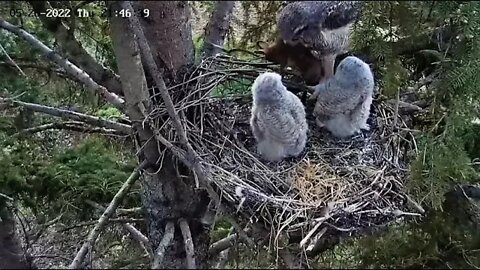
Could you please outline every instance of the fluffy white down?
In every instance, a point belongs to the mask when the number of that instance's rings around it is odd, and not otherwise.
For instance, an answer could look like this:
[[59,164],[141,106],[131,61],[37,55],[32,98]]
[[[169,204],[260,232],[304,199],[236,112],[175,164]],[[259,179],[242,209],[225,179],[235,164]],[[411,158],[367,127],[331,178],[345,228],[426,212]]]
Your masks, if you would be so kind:
[[271,161],[277,161],[290,156],[297,156],[302,152],[306,145],[308,125],[307,125],[304,107],[299,98],[292,93],[288,91],[281,81],[281,75],[271,72],[266,72],[257,77],[252,86],[253,105],[250,123],[252,131],[257,143],[257,152],[265,159]]
[[317,102],[315,106],[314,113],[317,119],[325,119],[320,123],[335,136],[343,138],[351,136],[363,129],[369,130],[367,122],[372,102],[374,84],[373,75],[369,66],[357,57],[349,56],[340,63],[334,77],[326,82],[316,86],[315,94],[317,97]]

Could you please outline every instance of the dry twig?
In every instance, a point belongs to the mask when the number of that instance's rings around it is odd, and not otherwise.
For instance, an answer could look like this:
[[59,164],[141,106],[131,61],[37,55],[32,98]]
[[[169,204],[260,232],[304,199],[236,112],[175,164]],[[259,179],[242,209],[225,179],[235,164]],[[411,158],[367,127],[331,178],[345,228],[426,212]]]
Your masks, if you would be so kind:
[[[142,233],[132,225],[129,223],[124,223],[122,222],[121,224],[124,229],[129,232],[132,237],[133,238],[138,241],[143,248],[146,252],[147,256],[151,258],[153,257],[153,253],[151,249],[151,245],[149,239]],[[91,206],[101,211],[105,211],[106,208],[97,203],[90,200],[86,200],[85,202]],[[117,209],[117,212],[121,212],[121,209]],[[109,219],[109,221],[111,220],[113,219]],[[113,214],[112,217],[114,216]]]
[[7,58],[10,63],[11,64],[15,66],[19,72],[23,77],[26,77],[26,75],[23,71],[18,65],[9,55],[3,46],[3,45],[0,44],[0,48]]

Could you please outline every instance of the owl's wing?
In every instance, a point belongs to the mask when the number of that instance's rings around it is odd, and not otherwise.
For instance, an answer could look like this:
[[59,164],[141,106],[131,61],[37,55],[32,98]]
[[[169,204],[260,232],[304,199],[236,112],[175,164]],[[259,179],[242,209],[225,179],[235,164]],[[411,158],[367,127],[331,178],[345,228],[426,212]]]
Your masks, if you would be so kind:
[[299,131],[297,128],[298,124],[292,114],[291,110],[285,110],[277,108],[269,108],[267,107],[262,110],[258,111],[257,118],[257,123],[261,128],[264,136],[275,140],[281,143],[288,144],[292,142],[292,140],[296,138]]
[[334,86],[332,87],[328,87],[323,91],[319,91],[315,108],[316,113],[327,116],[340,114],[348,112],[354,110],[356,106],[360,103],[363,97],[361,91],[346,91],[343,89]]

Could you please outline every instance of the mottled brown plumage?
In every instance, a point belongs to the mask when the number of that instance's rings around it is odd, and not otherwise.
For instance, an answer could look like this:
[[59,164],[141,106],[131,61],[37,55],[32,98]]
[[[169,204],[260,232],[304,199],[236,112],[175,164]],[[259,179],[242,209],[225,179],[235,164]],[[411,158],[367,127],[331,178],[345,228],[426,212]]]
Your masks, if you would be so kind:
[[279,14],[277,21],[277,27],[282,37],[285,42],[294,45],[299,43],[308,48],[312,49],[319,58],[323,58],[325,67],[326,75],[325,80],[333,75],[334,63],[336,55],[345,52],[348,48],[352,25],[359,17],[361,14],[362,1],[298,1],[289,4],[284,7]]

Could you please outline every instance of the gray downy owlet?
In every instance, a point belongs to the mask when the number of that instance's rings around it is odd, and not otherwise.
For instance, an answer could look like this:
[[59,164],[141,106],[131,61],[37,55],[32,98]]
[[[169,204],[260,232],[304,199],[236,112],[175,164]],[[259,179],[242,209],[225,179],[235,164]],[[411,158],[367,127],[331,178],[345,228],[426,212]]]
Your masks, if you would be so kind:
[[306,146],[308,125],[306,119],[305,108],[299,98],[288,90],[282,83],[280,74],[272,72],[267,72],[258,76],[255,80],[252,86],[252,90],[253,104],[251,112],[250,125],[257,144],[257,151],[263,158],[269,161],[278,161],[284,158],[292,156],[298,156]]
[[314,110],[314,115],[316,118],[316,124],[321,127],[324,127],[337,137],[343,138],[351,136],[363,129],[368,130],[370,126],[366,123],[369,116],[373,96],[374,82],[372,71],[369,66],[359,58],[352,56],[348,56],[339,63],[335,76],[325,82],[318,84],[312,97],[317,99]]

